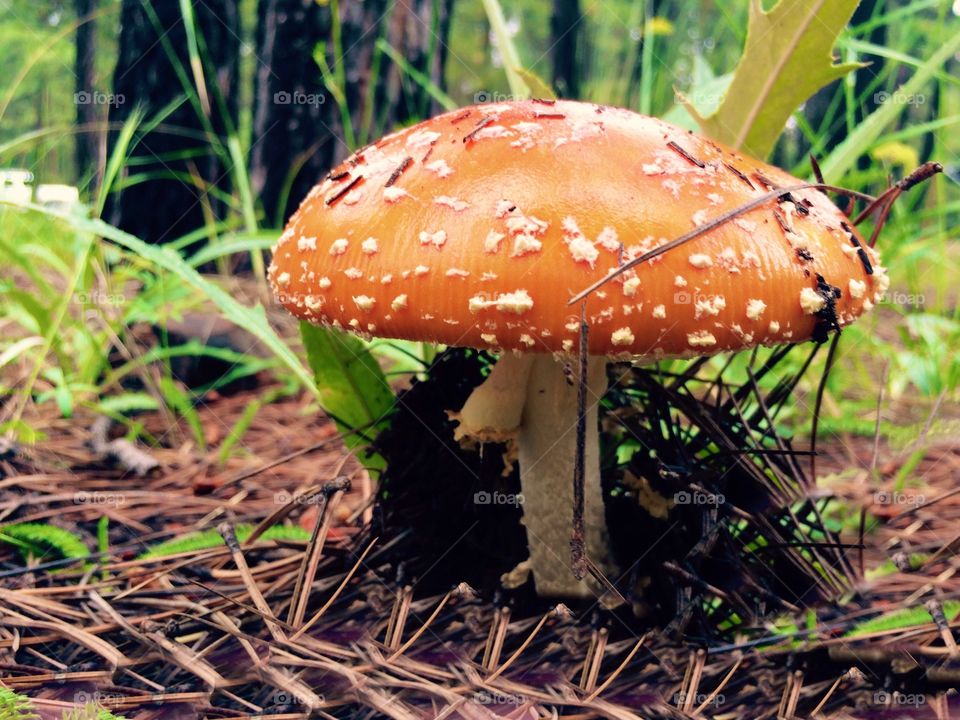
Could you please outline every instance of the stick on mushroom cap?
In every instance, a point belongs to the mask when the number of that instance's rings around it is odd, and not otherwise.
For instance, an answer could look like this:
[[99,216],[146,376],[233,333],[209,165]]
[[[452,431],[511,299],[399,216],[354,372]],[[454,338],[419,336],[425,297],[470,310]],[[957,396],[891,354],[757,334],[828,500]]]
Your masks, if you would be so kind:
[[[523,352],[573,351],[577,347],[579,306],[566,306],[572,296],[625,263],[775,189],[801,183],[785,172],[659,120],[625,110],[577,102],[525,101],[482,105],[444,114],[387,137],[351,156],[312,191],[287,226],[274,251],[269,277],[281,302],[299,318],[372,335]],[[879,301],[889,282],[878,258],[823,192],[809,188],[778,197],[612,279],[586,300],[591,355],[681,357],[824,337],[827,330],[847,324]]]

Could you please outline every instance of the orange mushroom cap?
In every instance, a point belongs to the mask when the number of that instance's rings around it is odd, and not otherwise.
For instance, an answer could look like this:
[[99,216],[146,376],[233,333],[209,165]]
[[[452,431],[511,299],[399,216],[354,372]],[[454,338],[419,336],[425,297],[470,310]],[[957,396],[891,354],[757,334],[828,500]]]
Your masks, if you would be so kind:
[[[537,352],[574,351],[579,339],[579,306],[567,306],[569,298],[627,262],[774,189],[802,183],[783,171],[665,122],[621,109],[568,101],[524,101],[481,105],[447,113],[388,136],[354,154],[311,191],[276,244],[268,276],[279,299],[296,317],[365,334],[483,348]],[[840,210],[819,190],[807,188],[773,199],[611,279],[586,299],[591,355],[681,357],[824,337],[826,329],[843,327],[878,302],[889,283],[885,271]]]

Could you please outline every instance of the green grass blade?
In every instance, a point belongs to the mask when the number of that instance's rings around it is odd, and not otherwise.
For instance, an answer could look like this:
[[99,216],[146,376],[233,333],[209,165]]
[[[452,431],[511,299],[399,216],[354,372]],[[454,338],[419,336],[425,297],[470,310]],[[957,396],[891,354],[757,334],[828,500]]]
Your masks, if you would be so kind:
[[[839,182],[848,171],[855,166],[857,159],[868,151],[881,135],[886,127],[892,123],[909,105],[905,103],[886,102],[856,127],[830,155],[826,160],[820,163],[824,177],[830,182]],[[911,78],[898,89],[897,93],[907,96],[918,94],[924,86],[960,49],[960,33],[956,33],[949,39],[925,62],[919,67]]]
[[270,326],[262,307],[249,307],[241,304],[219,286],[203,277],[178,254],[160,246],[151,245],[98,219],[89,219],[60,213],[31,204],[30,208],[48,216],[60,218],[76,230],[102,237],[134,253],[154,266],[177,277],[189,286],[198,290],[219,308],[225,318],[249,332],[262,342],[283,364],[289,368],[306,389],[319,398],[320,394],[310,373]]
[[192,267],[197,267],[214,260],[236,254],[267,250],[276,244],[279,233],[275,231],[269,231],[252,234],[237,235],[213,245],[206,245],[189,257],[188,262]]
[[[245,161],[237,135],[231,135],[228,139],[227,145],[232,163],[232,173],[240,194],[245,228],[248,233],[253,234],[258,230],[256,218],[255,205]],[[268,291],[266,284],[265,266],[262,251],[257,247],[252,247],[250,252],[252,267],[256,280],[265,296]]]
[[142,119],[142,114],[139,110],[135,110],[126,121],[117,137],[105,169],[104,178],[99,191],[94,210],[94,214],[97,218],[102,215],[106,202],[107,197],[113,186],[116,179],[121,173],[136,130]]
[[509,32],[502,8],[498,0],[481,0],[498,45],[510,89],[514,100],[525,99],[531,97],[531,91],[519,71],[522,67],[517,49]]
[[196,23],[193,11],[193,6],[190,0],[179,0],[179,4],[186,34],[189,60],[194,82],[200,102],[205,114],[210,115],[211,109],[197,38]]
[[423,89],[446,110],[455,110],[459,104],[431,81],[429,77],[412,66],[385,40],[379,39],[376,46],[385,54],[406,74]]

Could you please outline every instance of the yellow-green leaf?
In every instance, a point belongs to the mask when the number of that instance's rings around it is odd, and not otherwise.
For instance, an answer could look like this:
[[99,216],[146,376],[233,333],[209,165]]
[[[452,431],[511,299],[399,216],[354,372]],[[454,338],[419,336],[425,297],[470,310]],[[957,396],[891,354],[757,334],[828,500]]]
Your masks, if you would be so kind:
[[769,154],[792,113],[820,88],[862,66],[858,63],[834,64],[831,50],[840,32],[844,29],[858,4],[858,0],[780,0],[770,11],[764,11],[760,0],[751,0],[745,48],[723,101],[715,113],[706,117],[700,116],[693,107],[688,107],[704,133],[719,141],[762,158]]
[[517,68],[516,72],[528,88],[530,96],[539,99],[556,99],[556,95],[553,89],[547,82],[534,72],[523,68]]

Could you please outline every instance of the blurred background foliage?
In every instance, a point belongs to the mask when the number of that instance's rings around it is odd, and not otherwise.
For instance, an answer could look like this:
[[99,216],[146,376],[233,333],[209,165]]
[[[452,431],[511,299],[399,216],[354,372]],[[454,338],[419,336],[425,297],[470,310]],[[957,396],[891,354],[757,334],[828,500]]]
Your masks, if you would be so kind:
[[[323,401],[298,350],[296,328],[275,308],[263,282],[264,255],[290,212],[321,174],[361,144],[446,108],[513,97],[503,60],[514,51],[531,84],[560,96],[619,105],[696,128],[677,95],[678,91],[704,114],[717,107],[745,45],[748,22],[748,0],[515,0],[502,6],[504,26],[492,32],[488,0],[0,0],[0,168],[28,168],[40,183],[76,184],[83,204],[73,207],[0,207],[0,431],[35,440],[35,415],[46,407],[68,416],[80,406],[111,415],[138,436],[137,411],[167,412],[178,436],[204,441],[191,409],[211,393],[275,381],[275,398],[307,390]],[[948,173],[899,200],[879,243],[894,280],[889,302],[846,332],[825,400],[824,427],[837,432],[872,433],[880,390],[885,391],[884,432],[920,427],[933,409],[946,433],[959,415],[960,331],[957,296],[957,221],[960,214],[960,60],[957,55],[960,3],[943,0],[862,0],[834,48],[838,60],[867,64],[815,94],[793,113],[771,155],[771,161],[804,177],[811,176],[810,154],[843,173],[826,180],[874,195],[926,159],[943,161]],[[433,350],[409,344],[379,342],[371,347],[385,375],[367,374],[373,384],[423,370]],[[809,404],[799,403],[789,422],[802,433],[809,418]],[[332,387],[344,373],[312,367]],[[356,408],[339,407],[345,417],[356,416]]]

